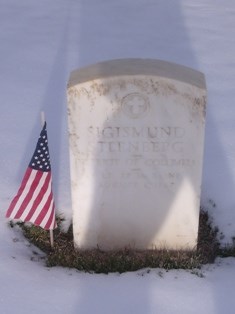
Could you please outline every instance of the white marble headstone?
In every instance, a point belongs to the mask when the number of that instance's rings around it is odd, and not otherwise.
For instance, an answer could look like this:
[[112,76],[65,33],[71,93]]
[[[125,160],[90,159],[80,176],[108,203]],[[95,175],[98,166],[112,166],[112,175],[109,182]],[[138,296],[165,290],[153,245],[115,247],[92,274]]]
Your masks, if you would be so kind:
[[71,72],[68,88],[68,108],[70,148],[74,241],[77,248],[90,249],[98,247],[105,250],[117,249],[128,247],[139,249],[165,248],[172,249],[194,249],[197,244],[203,152],[206,98],[206,89],[204,75],[198,71],[178,65],[158,60],[125,59],[108,61]]

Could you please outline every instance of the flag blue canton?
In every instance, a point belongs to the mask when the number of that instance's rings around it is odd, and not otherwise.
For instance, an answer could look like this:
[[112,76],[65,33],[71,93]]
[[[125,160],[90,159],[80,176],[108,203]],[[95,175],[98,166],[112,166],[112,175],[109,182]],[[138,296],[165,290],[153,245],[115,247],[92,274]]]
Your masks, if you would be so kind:
[[29,167],[35,170],[43,171],[44,172],[48,172],[51,170],[49,153],[48,144],[47,134],[46,125],[46,121],[40,134],[35,151],[31,160],[29,164]]

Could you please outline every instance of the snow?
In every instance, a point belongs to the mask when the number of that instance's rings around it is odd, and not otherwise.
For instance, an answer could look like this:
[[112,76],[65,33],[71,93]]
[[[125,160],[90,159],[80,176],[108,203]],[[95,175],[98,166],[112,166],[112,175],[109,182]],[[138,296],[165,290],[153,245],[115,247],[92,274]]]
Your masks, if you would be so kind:
[[206,265],[200,270],[189,271],[177,270],[166,271],[162,269],[144,269],[131,273],[118,274],[114,273],[106,275],[99,274],[89,274],[70,269],[54,268],[48,268],[44,266],[41,253],[35,255],[31,251],[38,251],[34,247],[29,247],[27,242],[21,235],[19,230],[12,230],[5,226],[1,232],[1,239],[5,236],[5,241],[1,240],[1,266],[0,275],[1,280],[0,291],[0,305],[1,313],[6,314],[16,313],[20,314],[31,313],[55,313],[62,314],[89,313],[116,314],[125,313],[142,314],[146,313],[150,314],[163,313],[195,314],[199,313],[206,314],[233,314],[235,305],[234,295],[235,258],[218,259],[214,265]]
[[133,273],[101,275],[85,274],[73,270],[57,268],[47,269],[40,254],[31,253],[37,249],[31,247],[18,231],[7,227],[5,213],[11,199],[15,195],[32,154],[40,129],[40,113],[43,109],[46,114],[56,202],[59,212],[63,213],[70,222],[71,212],[66,106],[66,83],[72,70],[86,65],[110,59],[135,57],[160,59],[185,65],[205,73],[208,91],[208,102],[205,149],[201,203],[210,213],[224,235],[224,243],[230,242],[235,233],[235,195],[234,191],[235,171],[234,110],[235,86],[235,3],[231,0],[108,0],[61,0],[53,1],[39,0],[0,0],[0,92],[1,108],[0,141],[1,145],[0,156],[1,177],[0,184],[0,249],[0,313],[15,313],[151,313],[190,313],[225,314],[234,313],[235,258],[217,259],[216,264],[204,266],[196,275],[186,271],[142,270]]

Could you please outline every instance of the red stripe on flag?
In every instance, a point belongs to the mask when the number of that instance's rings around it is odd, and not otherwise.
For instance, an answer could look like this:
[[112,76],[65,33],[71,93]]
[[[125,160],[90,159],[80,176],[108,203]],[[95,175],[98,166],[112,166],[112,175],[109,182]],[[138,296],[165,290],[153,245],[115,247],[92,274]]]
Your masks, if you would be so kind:
[[30,221],[35,211],[41,202],[48,188],[49,183],[51,178],[51,172],[48,172],[41,189],[32,206],[28,214],[24,220],[25,221]]
[[51,203],[51,202],[53,199],[52,192],[51,192],[44,206],[37,217],[34,222],[34,224],[40,226],[40,225],[42,221],[45,217],[50,207]]
[[[26,171],[20,187],[17,193],[17,194],[12,201],[7,211],[6,216],[8,218],[10,217],[20,197],[23,192],[23,191],[25,188],[25,186],[31,174],[32,170],[31,168],[27,168],[27,170]],[[14,217],[11,217],[12,218],[14,219]]]
[[[51,213],[51,214],[46,225],[45,225],[44,229],[48,230],[49,229],[54,229],[56,227],[55,216],[55,206],[53,202],[53,207]],[[52,226],[53,219],[54,221],[53,225]]]
[[[37,171],[36,175],[33,182],[30,187],[29,191],[26,196],[15,216],[15,219],[20,219],[20,218],[22,214],[26,208],[28,204],[32,198],[34,192],[38,185],[41,178],[43,174],[43,172],[39,171]],[[28,182],[24,182],[24,185],[27,189],[27,186]],[[22,194],[24,191],[23,189]]]

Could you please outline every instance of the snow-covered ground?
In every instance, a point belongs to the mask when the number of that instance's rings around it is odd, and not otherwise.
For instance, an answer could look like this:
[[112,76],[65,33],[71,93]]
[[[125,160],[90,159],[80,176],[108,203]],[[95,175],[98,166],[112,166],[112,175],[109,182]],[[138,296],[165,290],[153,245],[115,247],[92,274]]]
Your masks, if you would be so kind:
[[235,260],[231,258],[217,261],[216,265],[206,265],[197,275],[184,271],[145,270],[127,274],[93,275],[60,268],[48,269],[43,266],[43,260],[39,259],[17,231],[8,228],[4,215],[10,201],[18,188],[32,154],[40,129],[40,113],[43,109],[46,114],[56,202],[59,211],[64,213],[69,221],[71,214],[66,106],[66,84],[71,70],[90,64],[110,59],[138,57],[161,59],[185,65],[205,73],[208,87],[208,103],[202,193],[202,205],[208,209],[216,224],[224,234],[224,242],[230,242],[235,233],[235,139],[234,107],[235,91],[235,2],[231,0],[98,0],[0,0],[0,141],[1,145],[0,156],[1,177],[0,182],[0,313],[145,313],[203,313],[234,313],[235,301],[233,296],[235,285]]
[[19,231],[10,229],[6,225],[0,229],[1,242],[0,285],[0,314],[24,314],[28,313],[37,314],[45,313],[52,314],[90,314],[94,313],[103,314],[192,314],[234,314],[235,304],[234,294],[235,282],[235,258],[218,259],[214,265],[206,265],[200,270],[191,271],[173,270],[167,272],[162,269],[144,269],[131,273],[102,275],[82,273],[74,270],[59,268],[46,268],[40,256],[32,252],[38,252],[34,247],[28,247],[27,241],[23,239]]

